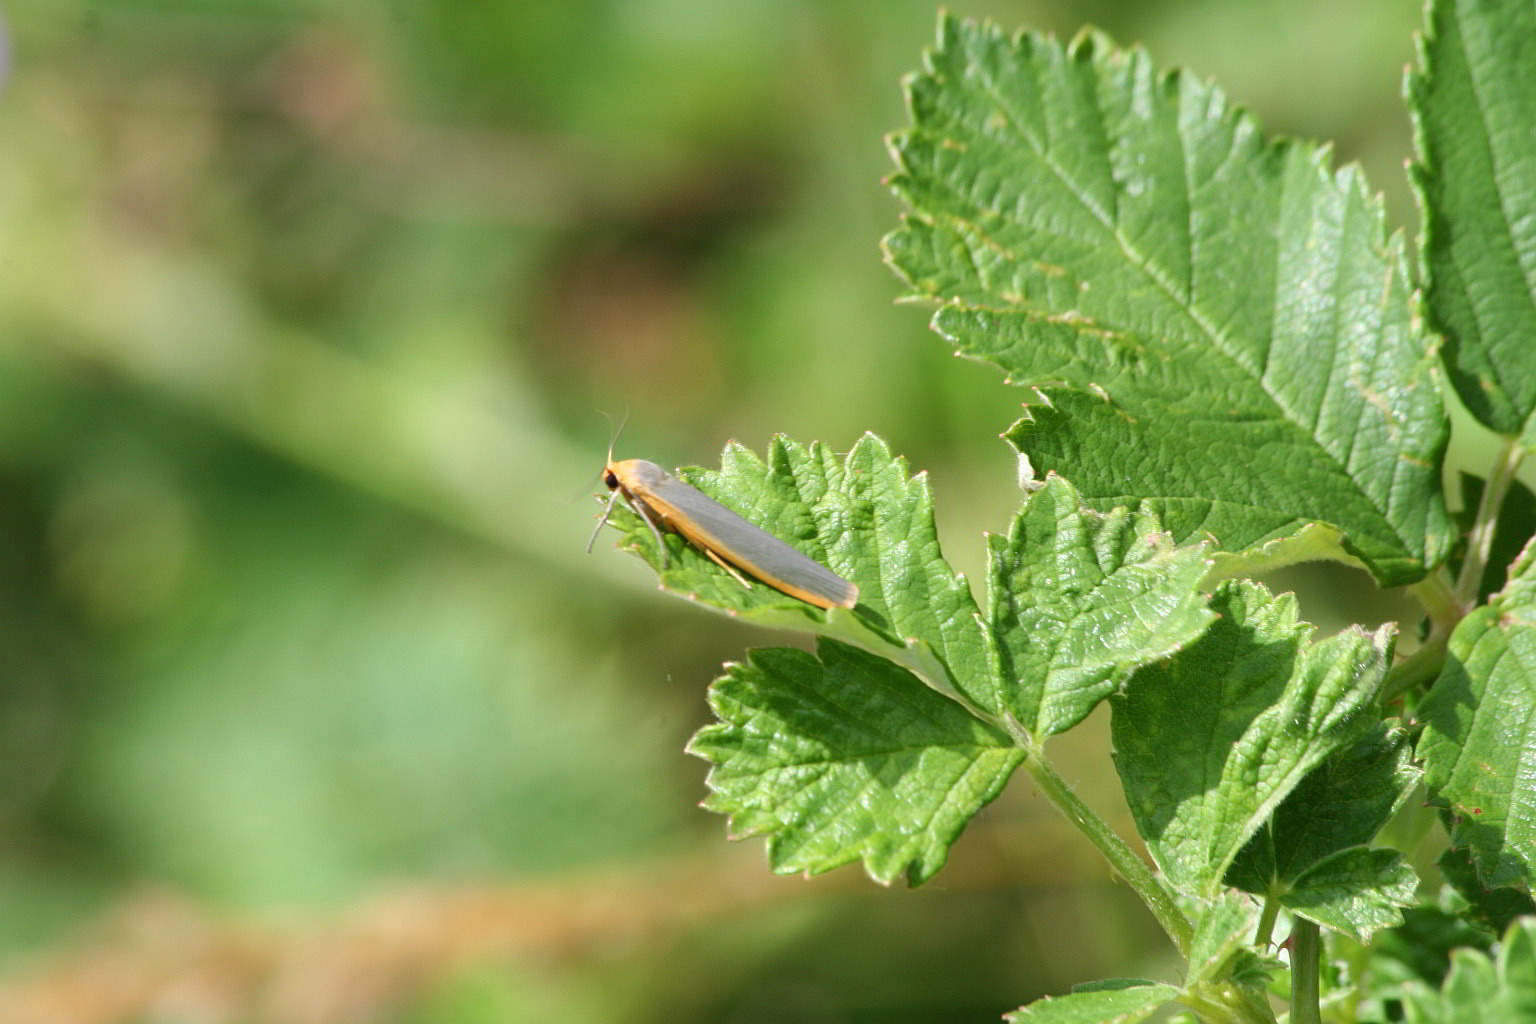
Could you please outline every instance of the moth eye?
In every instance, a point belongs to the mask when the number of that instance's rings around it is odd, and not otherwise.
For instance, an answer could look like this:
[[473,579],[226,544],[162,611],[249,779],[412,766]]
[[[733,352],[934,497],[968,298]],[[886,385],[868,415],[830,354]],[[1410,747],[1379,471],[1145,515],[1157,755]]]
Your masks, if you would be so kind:
[[611,490],[618,488],[619,484],[618,476],[611,471],[605,471],[603,480],[606,487]]

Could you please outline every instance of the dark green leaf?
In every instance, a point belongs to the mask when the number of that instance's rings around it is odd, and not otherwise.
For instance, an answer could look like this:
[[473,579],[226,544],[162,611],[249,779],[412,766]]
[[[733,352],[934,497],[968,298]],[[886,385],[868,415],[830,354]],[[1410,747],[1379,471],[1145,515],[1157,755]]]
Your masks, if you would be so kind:
[[1434,906],[1421,906],[1405,909],[1403,924],[1377,934],[1372,941],[1373,972],[1386,987],[1409,980],[1425,981],[1436,987],[1442,983],[1450,967],[1452,953],[1458,949],[1489,950],[1497,934],[1471,925],[1460,915]]
[[1461,400],[1488,428],[1532,442],[1532,413],[1536,408],[1536,354],[1529,341],[1536,336],[1536,103],[1536,10],[1525,0],[1435,0],[1429,6],[1428,25],[1420,46],[1419,68],[1408,81],[1420,160],[1412,176],[1422,208],[1421,252],[1427,280],[1426,304],[1435,326],[1446,338],[1446,360]]
[[1116,762],[1137,827],[1163,871],[1180,890],[1200,895],[1216,892],[1231,861],[1288,794],[1323,760],[1370,729],[1372,703],[1393,647],[1389,626],[1371,635],[1354,628],[1319,642],[1310,642],[1312,627],[1297,620],[1294,597],[1273,597],[1255,583],[1225,583],[1213,599],[1212,608],[1222,616],[1199,641],[1170,659],[1139,670],[1124,693],[1111,699]]
[[1536,919],[1523,918],[1504,932],[1496,960],[1490,960],[1485,954],[1463,949],[1453,954],[1451,971],[1438,993],[1420,982],[1406,986],[1404,1003],[1408,1024],[1512,1024],[1536,1020]]
[[1447,881],[1467,904],[1466,915],[1493,934],[1501,933],[1517,918],[1523,916],[1536,916],[1536,901],[1526,892],[1510,887],[1489,888],[1480,882],[1468,850],[1452,848],[1443,852],[1436,862]]
[[1365,848],[1417,782],[1420,773],[1409,764],[1410,743],[1404,730],[1381,724],[1357,742],[1336,752],[1306,776],[1241,852],[1226,875],[1226,883],[1267,898],[1310,919],[1364,940],[1372,931],[1401,923],[1400,907],[1412,904],[1417,878],[1397,852]]
[[[1523,483],[1517,479],[1512,481],[1498,512],[1494,537],[1490,547],[1482,580],[1476,597],[1480,603],[1504,587],[1514,561],[1529,540],[1536,535],[1536,495]],[[1469,474],[1460,473],[1462,511],[1457,517],[1458,532],[1464,535],[1472,529],[1483,491],[1484,481]]]
[[1286,879],[1284,892],[1276,896],[1277,902],[1300,916],[1363,941],[1376,931],[1402,922],[1401,908],[1413,905],[1418,884],[1417,875],[1399,852],[1389,849],[1358,846],[1342,850],[1318,861],[1292,879]]

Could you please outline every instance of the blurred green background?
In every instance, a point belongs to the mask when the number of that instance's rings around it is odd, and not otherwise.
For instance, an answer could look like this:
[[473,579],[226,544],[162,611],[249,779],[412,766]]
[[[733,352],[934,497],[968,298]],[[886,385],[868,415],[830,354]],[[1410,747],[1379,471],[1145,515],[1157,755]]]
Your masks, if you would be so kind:
[[[1166,973],[1166,953],[1150,920],[1022,779],[966,833],[941,878],[918,892],[880,889],[853,867],[813,881],[768,876],[759,840],[727,845],[723,821],[698,809],[705,767],[681,749],[706,716],[704,685],[747,645],[784,642],[658,595],[642,567],[601,541],[584,555],[611,417],[629,419],[618,452],[670,464],[711,463],[729,437],[761,449],[773,431],[844,448],[871,429],[932,476],[951,559],[977,578],[983,529],[1002,530],[1017,496],[1003,430],[1024,398],[988,369],[949,357],[879,259],[878,238],[896,223],[881,135],[905,122],[898,82],[933,36],[932,0],[95,0],[0,3],[12,49],[0,107],[0,778],[0,1021],[57,1022],[975,1021],[1094,976]],[[1413,222],[1402,170],[1410,133],[1397,91],[1419,14],[1416,2],[993,2],[954,10],[1068,35],[1087,22],[1218,81],[1276,132],[1335,140],[1340,159],[1361,160],[1402,226]],[[1101,722],[1058,743],[1068,776],[1123,826]]]

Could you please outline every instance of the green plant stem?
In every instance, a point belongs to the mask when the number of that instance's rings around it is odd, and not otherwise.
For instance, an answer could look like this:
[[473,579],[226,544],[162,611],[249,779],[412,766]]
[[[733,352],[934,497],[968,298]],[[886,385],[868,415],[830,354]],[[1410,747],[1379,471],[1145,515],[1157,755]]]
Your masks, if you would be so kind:
[[1291,1024],[1321,1024],[1320,1007],[1320,932],[1318,924],[1296,917],[1291,937],[1291,995],[1290,1018]]
[[1435,630],[1414,653],[1395,665],[1387,674],[1382,684],[1380,702],[1385,706],[1405,692],[1427,684],[1437,677],[1443,666],[1449,633]]
[[1181,955],[1187,957],[1194,929],[1171,893],[1154,873],[1118,835],[1078,797],[1035,748],[1026,761],[1027,768],[1040,789],[1056,806],[1093,844],[1143,900]]
[[1425,609],[1429,623],[1429,633],[1415,651],[1395,664],[1389,671],[1382,684],[1380,702],[1386,706],[1403,693],[1431,682],[1441,671],[1449,636],[1465,612],[1443,568],[1408,588]]
[[1467,552],[1455,587],[1455,598],[1463,613],[1477,603],[1479,585],[1483,577],[1497,522],[1498,515],[1505,497],[1525,454],[1523,448],[1513,439],[1505,439],[1483,488],[1475,520],[1468,536]]
[[1262,948],[1267,948],[1271,945],[1274,926],[1278,917],[1279,905],[1276,900],[1267,898],[1264,902],[1259,923],[1256,929],[1255,944]]
[[1458,603],[1455,592],[1444,567],[1406,589],[1423,605],[1429,620],[1431,634],[1448,634],[1462,616],[1463,611]]

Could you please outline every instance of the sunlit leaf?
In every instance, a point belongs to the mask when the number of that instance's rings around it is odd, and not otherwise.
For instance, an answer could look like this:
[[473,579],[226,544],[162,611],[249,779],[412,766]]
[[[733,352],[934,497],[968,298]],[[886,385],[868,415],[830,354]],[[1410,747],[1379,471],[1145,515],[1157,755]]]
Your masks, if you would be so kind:
[[1415,320],[1400,238],[1387,236],[1382,208],[1353,168],[1330,172],[1324,149],[1268,139],[1217,90],[1187,74],[1159,74],[1144,52],[1116,50],[1101,36],[1086,34],[1067,47],[1034,33],[1008,38],[999,30],[946,18],[924,72],[909,82],[912,127],[896,136],[894,188],[911,209],[900,228],[886,239],[887,256],[917,296],[940,304],[932,325],[960,352],[999,365],[1013,382],[1037,386],[1042,399],[1008,435],[1039,471],[1053,470],[1071,479],[1096,509],[1150,504],[1177,542],[1212,534],[1224,550],[1252,553],[1325,523],[1333,532],[1335,555],[1359,559],[1384,583],[1412,582],[1443,558],[1451,536],[1440,494],[1439,463],[1448,428],[1432,376],[1431,338]]

